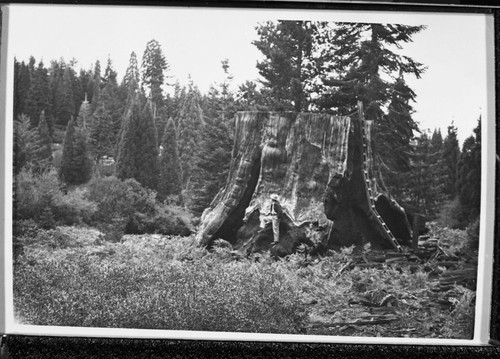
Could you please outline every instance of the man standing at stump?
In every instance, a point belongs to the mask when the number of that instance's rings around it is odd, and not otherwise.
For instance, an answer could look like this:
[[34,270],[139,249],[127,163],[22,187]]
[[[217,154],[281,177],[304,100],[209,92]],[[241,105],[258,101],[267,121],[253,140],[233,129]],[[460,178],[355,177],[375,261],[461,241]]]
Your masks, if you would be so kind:
[[272,244],[274,245],[278,243],[279,241],[279,230],[280,222],[282,215],[283,211],[279,202],[278,196],[272,193],[270,197],[272,201],[269,215],[271,216],[272,225],[274,240]]

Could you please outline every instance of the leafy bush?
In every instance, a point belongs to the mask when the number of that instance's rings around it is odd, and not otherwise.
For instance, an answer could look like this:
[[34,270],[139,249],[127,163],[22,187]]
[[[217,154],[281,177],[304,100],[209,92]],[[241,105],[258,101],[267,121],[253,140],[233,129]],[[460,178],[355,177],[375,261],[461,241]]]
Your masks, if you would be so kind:
[[44,209],[52,203],[55,198],[62,195],[60,188],[60,184],[55,171],[47,171],[40,174],[35,173],[30,167],[26,167],[15,177],[14,186],[14,216],[18,219],[28,219],[39,220]]
[[[59,228],[46,230],[36,226],[32,228],[26,227],[24,233],[19,232],[14,234],[14,244],[17,242],[22,243],[23,247],[31,245],[44,246],[53,249],[57,249],[71,247],[75,245],[76,241],[71,238],[71,236],[66,233]],[[25,223],[20,225],[25,226]],[[28,223],[28,227],[30,222],[25,222]],[[36,229],[35,233],[32,232]]]
[[33,220],[41,227],[47,229],[53,228],[57,224],[63,224],[68,225],[72,224],[89,223],[96,210],[96,205],[85,198],[85,190],[77,188],[64,193],[61,188],[61,184],[55,170],[46,171],[41,173],[36,173],[30,168],[25,168],[15,177],[14,192],[14,218],[17,220]]
[[66,195],[58,197],[54,204],[54,215],[57,220],[58,224],[66,225],[70,225],[84,223],[90,224],[94,215],[97,210],[97,206],[94,202],[90,201],[86,198],[87,190],[84,188],[78,188],[70,190]]
[[[100,222],[100,226],[108,234],[114,231],[120,230],[124,233],[132,234],[155,233],[170,235],[189,235],[193,230],[193,216],[180,207],[169,205],[159,205],[156,201],[156,193],[143,187],[135,179],[127,179],[123,181],[115,177],[110,177],[93,179],[88,185],[88,198],[97,203],[98,209],[95,215],[95,221]],[[111,237],[118,237],[118,234]]]
[[142,187],[135,179],[127,179],[123,181],[113,176],[104,178],[95,178],[88,183],[87,188],[88,189],[87,198],[97,204],[97,209],[94,219],[100,222],[109,222],[116,218],[128,219],[137,214],[152,215],[155,211],[155,193]]
[[147,233],[156,233],[166,235],[174,235],[189,236],[194,230],[194,219],[192,214],[177,206],[165,206],[156,206],[156,214],[152,217],[142,216],[133,218],[134,222],[128,224],[126,233],[140,234]]

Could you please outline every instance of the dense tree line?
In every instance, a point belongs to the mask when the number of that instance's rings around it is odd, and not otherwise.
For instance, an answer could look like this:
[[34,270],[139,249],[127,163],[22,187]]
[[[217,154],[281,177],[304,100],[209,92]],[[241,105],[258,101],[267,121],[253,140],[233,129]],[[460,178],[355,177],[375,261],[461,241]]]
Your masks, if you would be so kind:
[[425,65],[397,52],[426,27],[382,24],[313,22],[309,21],[276,21],[256,25],[258,39],[253,43],[264,57],[256,66],[262,78],[260,83],[246,81],[233,92],[229,61],[223,59],[221,66],[225,77],[222,83],[215,83],[204,95],[192,81],[186,86],[180,85],[169,73],[168,55],[156,40],[148,41],[140,63],[135,52],[131,53],[128,67],[120,83],[110,58],[103,72],[99,60],[89,69],[76,70],[77,61],[53,60],[48,66],[31,56],[27,62],[15,60],[14,108],[16,145],[15,150],[16,170],[28,164],[36,165],[40,170],[51,165],[48,148],[62,146],[61,160],[58,168],[60,178],[69,185],[83,184],[93,176],[102,176],[102,161],[115,162],[113,174],[122,179],[133,178],[143,186],[157,192],[157,198],[163,201],[176,201],[200,215],[226,181],[231,153],[234,114],[239,110],[281,110],[326,112],[339,115],[348,115],[354,113],[358,100],[364,104],[366,118],[374,121],[374,139],[380,182],[406,206],[433,218],[437,217],[444,203],[459,202],[459,222],[467,223],[479,215],[480,141],[479,124],[473,135],[459,148],[455,127],[451,124],[444,139],[438,130],[432,134],[421,131],[412,116],[416,95],[404,79],[409,76],[421,77],[425,72]]

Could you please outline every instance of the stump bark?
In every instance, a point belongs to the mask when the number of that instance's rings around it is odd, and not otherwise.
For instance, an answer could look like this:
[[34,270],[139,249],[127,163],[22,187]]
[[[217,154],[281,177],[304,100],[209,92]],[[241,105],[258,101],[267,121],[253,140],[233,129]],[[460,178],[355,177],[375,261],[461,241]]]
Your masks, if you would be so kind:
[[[306,246],[314,252],[330,248],[371,243],[377,247],[390,248],[401,251],[401,244],[411,245],[411,230],[404,211],[395,200],[381,190],[376,181],[371,144],[371,123],[363,118],[362,106],[354,116],[335,116],[323,114],[285,112],[238,112],[235,121],[235,137],[230,170],[226,184],[219,192],[202,216],[197,237],[198,243],[203,246],[210,246],[214,240],[221,238],[231,243],[233,248],[248,252],[258,252],[270,250],[273,255],[284,256]],[[270,223],[261,228],[262,216],[269,211],[271,194],[277,194],[284,212],[280,222],[280,236],[278,244],[273,244],[273,233]]]

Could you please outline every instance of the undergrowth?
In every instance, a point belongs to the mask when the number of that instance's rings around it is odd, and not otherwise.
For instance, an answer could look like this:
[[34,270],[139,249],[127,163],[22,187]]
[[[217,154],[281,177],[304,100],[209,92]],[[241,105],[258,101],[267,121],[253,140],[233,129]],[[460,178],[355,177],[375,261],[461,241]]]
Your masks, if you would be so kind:
[[35,249],[24,255],[24,263],[15,267],[15,306],[18,319],[23,323],[49,325],[193,330],[286,333],[297,333],[301,331],[307,316],[307,312],[292,284],[278,266],[265,266],[247,260],[239,262],[222,262],[216,254],[209,254],[195,246],[192,239],[177,239],[167,240],[157,235],[156,241],[130,239],[121,244],[105,244],[98,250],[78,247],[66,248],[43,254]]
[[[351,247],[322,258],[307,258],[301,253],[277,260],[266,254],[257,254],[245,257],[226,246],[217,246],[210,252],[197,246],[193,237],[154,235],[126,235],[117,243],[103,241],[98,231],[88,228],[58,227],[54,230],[27,231],[24,236],[35,235],[34,239],[26,241],[24,251],[16,261],[14,273],[14,300],[16,319],[23,324],[48,325],[217,331],[370,336],[401,336],[451,338],[472,338],[475,292],[457,285],[451,291],[441,294],[434,292],[437,280],[425,265],[384,265],[380,268],[347,267],[355,255]],[[350,323],[382,314],[396,320],[389,325],[354,326]],[[458,233],[453,241],[447,231],[447,247],[459,254],[464,233]],[[373,303],[370,307],[358,303]]]

